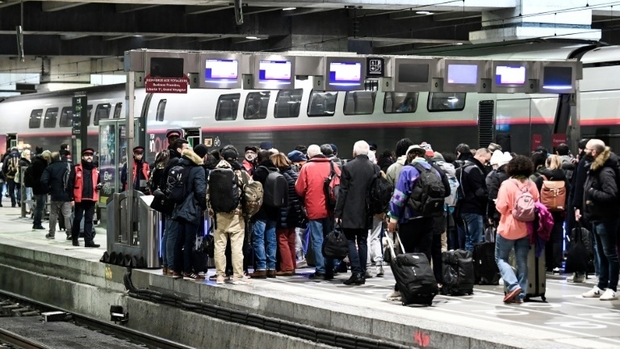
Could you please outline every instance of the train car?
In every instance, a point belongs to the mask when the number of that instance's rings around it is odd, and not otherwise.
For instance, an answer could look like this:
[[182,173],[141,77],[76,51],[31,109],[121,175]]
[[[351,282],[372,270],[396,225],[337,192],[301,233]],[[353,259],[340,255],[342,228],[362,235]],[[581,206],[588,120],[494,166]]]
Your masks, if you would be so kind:
[[[540,94],[499,94],[361,91],[339,92],[316,91],[311,88],[311,80],[297,81],[295,90],[218,90],[190,89],[187,94],[146,94],[144,89],[135,89],[135,118],[145,125],[143,139],[148,150],[147,159],[152,160],[155,154],[166,147],[165,131],[172,128],[183,129],[193,143],[200,142],[216,149],[230,143],[242,149],[245,145],[257,145],[263,141],[271,141],[277,149],[288,152],[298,144],[335,143],[342,157],[350,157],[350,150],[355,141],[362,139],[379,144],[379,150],[392,149],[397,140],[406,136],[416,142],[426,141],[439,151],[453,151],[457,144],[463,142],[475,147],[495,141],[512,151],[525,154],[531,150],[533,139],[539,139],[544,146],[550,147],[554,120],[560,115],[567,115],[569,99],[566,95]],[[555,59],[578,58],[584,62],[583,79],[580,84],[579,97],[582,132],[585,136],[596,136],[614,144],[618,128],[616,117],[619,105],[620,82],[614,78],[618,69],[616,57],[620,57],[620,46],[598,47],[584,43],[560,43],[556,42],[509,46],[479,52],[479,58],[512,59]],[[8,98],[0,103],[0,147],[22,142],[53,150],[71,139],[71,100],[74,90]],[[89,107],[88,145],[98,147],[99,120],[125,118],[124,84],[85,89]]]

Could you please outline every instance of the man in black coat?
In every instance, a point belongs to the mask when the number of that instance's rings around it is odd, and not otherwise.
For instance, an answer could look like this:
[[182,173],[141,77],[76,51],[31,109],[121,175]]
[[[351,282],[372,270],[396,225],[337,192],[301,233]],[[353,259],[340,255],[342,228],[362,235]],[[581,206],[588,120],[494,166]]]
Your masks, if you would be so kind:
[[459,213],[464,222],[465,232],[465,249],[469,251],[473,252],[474,245],[482,241],[484,226],[484,219],[487,211],[488,193],[486,185],[486,177],[485,166],[490,161],[491,153],[485,148],[479,148],[474,157],[466,160],[462,167],[457,171],[457,178],[460,182],[460,187],[464,195],[463,199],[459,202]]
[[42,218],[47,196],[47,192],[40,182],[44,171],[51,162],[52,159],[50,151],[44,151],[33,159],[29,174],[32,178],[33,184],[32,190],[35,198],[35,209],[34,214],[33,229],[38,229],[42,230],[46,229],[42,225]]
[[348,241],[349,249],[349,259],[351,263],[352,277],[343,283],[349,285],[361,285],[365,283],[367,251],[367,241],[369,214],[367,210],[367,198],[368,188],[375,174],[380,173],[380,168],[369,160],[368,155],[370,146],[364,141],[359,141],[354,144],[353,155],[354,159],[346,163],[342,169],[339,195],[334,212],[336,223],[340,224]]
[[49,224],[49,232],[45,237],[49,239],[55,239],[56,222],[58,218],[58,213],[61,212],[65,223],[67,240],[71,240],[72,236],[71,222],[70,218],[71,212],[71,202],[73,185],[69,183],[69,175],[71,171],[70,164],[61,160],[61,156],[58,152],[54,152],[51,157],[52,161],[50,165],[45,168],[41,177],[41,185],[44,191],[50,194],[51,198]]

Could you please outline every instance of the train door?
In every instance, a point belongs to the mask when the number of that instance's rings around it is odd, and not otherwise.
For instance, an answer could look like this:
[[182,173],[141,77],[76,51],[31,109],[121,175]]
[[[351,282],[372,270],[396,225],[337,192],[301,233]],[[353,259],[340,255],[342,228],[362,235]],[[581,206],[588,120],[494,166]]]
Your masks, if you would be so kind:
[[201,143],[201,129],[199,128],[185,128],[183,129],[185,137],[185,138],[188,142],[190,147],[192,148],[197,145]]

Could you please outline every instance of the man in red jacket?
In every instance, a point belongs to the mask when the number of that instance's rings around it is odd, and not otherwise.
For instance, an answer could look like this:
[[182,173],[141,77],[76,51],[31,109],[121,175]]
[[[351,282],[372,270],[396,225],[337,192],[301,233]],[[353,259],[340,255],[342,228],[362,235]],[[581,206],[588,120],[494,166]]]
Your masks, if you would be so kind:
[[101,187],[98,169],[93,162],[94,153],[94,149],[87,148],[82,151],[82,159],[80,164],[73,167],[69,180],[73,187],[72,193],[75,209],[75,216],[73,222],[74,230],[72,234],[72,238],[73,246],[79,246],[78,241],[80,222],[84,216],[84,233],[85,247],[98,248],[100,245],[94,243],[93,228],[93,220],[95,205],[99,197],[99,190]]
[[[319,146],[315,144],[308,146],[307,154],[310,159],[301,169],[295,188],[297,193],[304,201],[304,205],[306,209],[311,233],[311,241],[315,257],[316,272],[310,277],[313,279],[322,279],[329,280],[333,279],[333,260],[324,258],[322,252],[323,238],[333,227],[333,211],[328,211],[324,187],[325,179],[329,176],[332,167],[330,159],[323,155]],[[340,176],[340,170],[337,165],[333,167],[337,175]]]

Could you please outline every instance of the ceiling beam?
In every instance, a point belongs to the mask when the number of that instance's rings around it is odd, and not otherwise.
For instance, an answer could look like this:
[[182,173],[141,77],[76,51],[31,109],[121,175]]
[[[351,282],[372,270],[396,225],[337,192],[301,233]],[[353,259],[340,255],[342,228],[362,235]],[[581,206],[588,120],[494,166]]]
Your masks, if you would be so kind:
[[60,11],[84,5],[87,3],[69,2],[61,2],[51,1],[41,2],[43,12],[51,12]]
[[139,11],[160,6],[159,4],[138,4],[134,5],[130,4],[117,4],[115,5],[116,9],[116,13],[127,13],[137,11]]
[[428,17],[432,15],[432,13],[430,14],[419,14],[415,12],[426,11],[426,10],[419,9],[419,10],[415,9],[417,10],[407,10],[396,12],[389,14],[389,19],[394,20],[402,20],[415,18]]
[[187,5],[189,6],[185,6],[185,14],[190,15],[194,15],[225,10],[234,8],[234,6],[201,6]]
[[286,17],[290,17],[297,16],[306,15],[316,13],[331,11],[336,10],[338,9],[330,8],[297,8],[297,9],[289,11],[282,11],[282,15]]
[[413,38],[404,38],[382,37],[349,37],[349,40],[356,41],[371,41],[374,47],[383,47],[396,46],[406,44],[432,44],[455,45],[461,45],[470,43],[466,40],[433,39]]
[[243,14],[246,15],[254,15],[262,13],[270,12],[281,11],[281,8],[277,8],[253,7],[243,7]]
[[478,12],[449,12],[445,13],[437,14],[433,15],[433,19],[435,22],[450,21],[461,20],[466,19],[477,18],[482,16],[482,13]]

